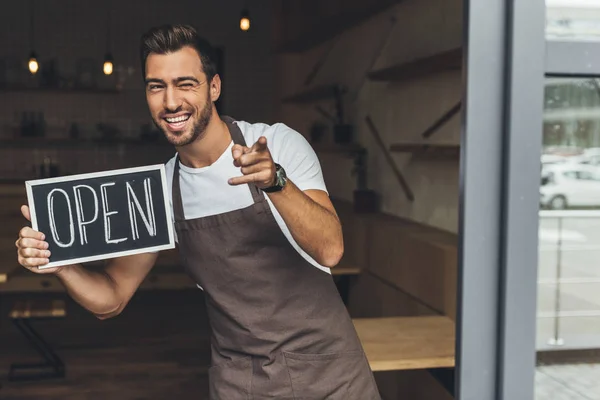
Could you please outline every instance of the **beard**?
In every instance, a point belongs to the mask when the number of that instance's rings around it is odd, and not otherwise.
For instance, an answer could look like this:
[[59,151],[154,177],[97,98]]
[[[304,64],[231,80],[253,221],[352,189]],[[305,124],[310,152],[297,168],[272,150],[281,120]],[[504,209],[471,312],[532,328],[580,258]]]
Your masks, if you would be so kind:
[[209,123],[211,122],[213,107],[212,101],[208,100],[192,126],[186,130],[178,133],[174,133],[165,126],[164,127],[165,121],[161,119],[157,120],[153,117],[154,124],[162,131],[169,143],[175,146],[184,146],[194,142],[199,138],[203,136]]

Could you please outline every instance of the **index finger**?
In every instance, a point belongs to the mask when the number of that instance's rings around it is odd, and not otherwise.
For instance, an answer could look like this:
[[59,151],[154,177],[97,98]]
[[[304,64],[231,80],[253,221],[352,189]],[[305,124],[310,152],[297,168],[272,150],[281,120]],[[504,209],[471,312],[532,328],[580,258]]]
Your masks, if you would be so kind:
[[20,238],[31,238],[39,240],[43,240],[45,239],[45,235],[41,232],[31,229],[33,228],[27,227],[25,227],[20,230],[19,235]]
[[262,136],[261,136],[253,146],[252,145],[251,151],[256,151],[258,152],[263,151],[267,149],[267,141],[266,137]]

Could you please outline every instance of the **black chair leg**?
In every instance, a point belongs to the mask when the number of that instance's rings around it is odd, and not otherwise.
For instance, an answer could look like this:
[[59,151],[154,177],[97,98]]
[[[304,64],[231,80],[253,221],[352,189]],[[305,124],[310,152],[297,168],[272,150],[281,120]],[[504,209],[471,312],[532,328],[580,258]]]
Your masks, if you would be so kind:
[[42,357],[45,362],[39,363],[13,363],[10,367],[8,378],[9,381],[35,380],[61,378],[65,377],[65,367],[63,362],[59,356],[55,353],[51,347],[31,325],[27,319],[13,319],[15,325],[28,341]]

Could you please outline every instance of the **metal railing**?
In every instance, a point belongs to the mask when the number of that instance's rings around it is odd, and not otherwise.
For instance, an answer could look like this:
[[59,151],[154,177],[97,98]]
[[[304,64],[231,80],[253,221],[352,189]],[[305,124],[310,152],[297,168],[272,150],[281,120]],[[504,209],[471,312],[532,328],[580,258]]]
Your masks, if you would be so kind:
[[[562,346],[566,344],[561,331],[561,318],[600,317],[600,309],[563,311],[561,307],[563,285],[598,284],[598,306],[600,306],[600,272],[598,276],[584,277],[563,277],[563,270],[564,266],[563,257],[565,252],[577,252],[600,251],[600,240],[595,244],[572,244],[566,243],[564,225],[565,220],[573,220],[582,219],[599,222],[598,235],[600,239],[600,210],[544,210],[539,212],[540,222],[540,229],[546,220],[556,220],[557,224],[556,237],[556,242],[547,244],[543,243],[540,237],[539,246],[540,255],[544,251],[556,252],[556,269],[554,278],[538,278],[537,285],[554,285],[554,309],[549,312],[540,312],[538,309],[537,318],[554,318],[552,335],[548,340],[547,344],[551,346]],[[541,258],[537,268],[542,269]],[[600,332],[598,338],[598,347],[600,347]],[[598,257],[599,272],[600,270],[600,257]],[[570,343],[576,347],[576,343]]]

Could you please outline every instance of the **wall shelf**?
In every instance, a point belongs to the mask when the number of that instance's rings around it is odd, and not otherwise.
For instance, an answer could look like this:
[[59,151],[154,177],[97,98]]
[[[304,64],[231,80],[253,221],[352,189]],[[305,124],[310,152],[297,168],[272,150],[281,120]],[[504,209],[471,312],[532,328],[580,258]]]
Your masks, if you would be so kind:
[[352,155],[360,152],[365,151],[365,148],[358,144],[353,143],[347,144],[329,144],[311,143],[311,145],[315,151],[315,152],[319,153],[342,154]]
[[390,147],[390,152],[410,153],[420,158],[427,159],[458,159],[460,155],[460,145],[448,144],[392,144]]
[[118,138],[111,140],[98,138],[94,139],[82,138],[73,139],[68,137],[62,138],[30,137],[4,138],[0,140],[0,149],[90,149],[106,147],[115,147],[123,146],[153,148],[151,147],[163,148],[169,144],[163,137],[159,136],[156,140],[142,139],[136,137],[130,138]]
[[115,89],[103,89],[99,88],[95,89],[91,88],[55,88],[33,87],[0,87],[0,93],[33,93],[56,94],[118,94],[122,92]]
[[338,90],[340,90],[339,86],[335,85],[320,85],[299,93],[285,97],[282,100],[283,103],[290,104],[303,104],[310,103],[316,101],[322,100],[331,99],[335,98]]
[[333,38],[343,32],[361,24],[373,16],[381,12],[398,3],[401,0],[391,0],[387,1],[382,1],[365,9],[341,13],[341,14],[316,21],[310,25],[307,29],[296,38],[288,40],[283,43],[275,49],[275,53],[299,53],[308,50]]
[[415,79],[442,72],[454,70],[460,70],[462,67],[462,48],[457,48],[430,56],[399,64],[378,70],[373,71],[368,74],[369,79],[373,81],[390,81],[395,82]]

